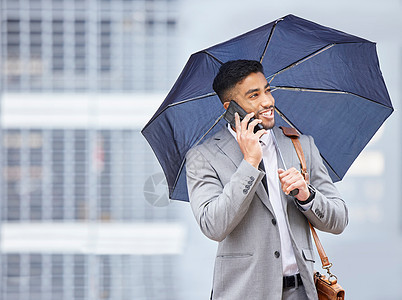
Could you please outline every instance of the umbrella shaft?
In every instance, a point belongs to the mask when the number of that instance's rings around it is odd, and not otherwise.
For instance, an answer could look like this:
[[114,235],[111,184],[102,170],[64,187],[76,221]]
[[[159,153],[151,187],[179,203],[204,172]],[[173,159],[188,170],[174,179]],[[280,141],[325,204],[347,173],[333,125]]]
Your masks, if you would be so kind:
[[282,163],[285,170],[287,170],[287,167],[284,160],[280,149],[274,132],[272,129],[271,132],[274,143],[277,153],[278,153]]
[[[280,149],[277,141],[273,130],[271,130],[271,132],[275,147],[280,158],[283,166],[286,171],[287,169],[287,167],[284,160]],[[297,189],[292,190],[290,193],[291,196],[295,196],[299,193],[299,189],[295,188]]]

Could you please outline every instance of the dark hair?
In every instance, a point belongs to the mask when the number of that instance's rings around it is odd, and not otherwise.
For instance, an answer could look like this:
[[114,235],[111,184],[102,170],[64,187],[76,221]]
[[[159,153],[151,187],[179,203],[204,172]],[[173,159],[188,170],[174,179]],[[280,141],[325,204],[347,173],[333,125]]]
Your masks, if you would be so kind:
[[224,103],[228,99],[224,99],[227,92],[231,89],[238,83],[252,73],[256,73],[260,72],[263,73],[263,67],[260,62],[253,60],[235,60],[233,61],[229,61],[225,63],[220,67],[219,71],[214,80],[213,85],[213,90],[216,92],[222,103]]

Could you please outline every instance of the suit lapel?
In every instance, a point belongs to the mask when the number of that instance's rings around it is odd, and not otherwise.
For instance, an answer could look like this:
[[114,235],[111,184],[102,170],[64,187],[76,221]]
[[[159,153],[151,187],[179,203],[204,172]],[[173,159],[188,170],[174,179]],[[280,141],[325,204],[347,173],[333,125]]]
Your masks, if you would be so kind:
[[[229,131],[227,128],[224,128],[215,135],[214,138],[216,142],[217,147],[230,159],[237,169],[244,157],[235,138]],[[267,193],[262,182],[257,185],[256,193],[266,207],[273,213],[273,209],[268,197]]]
[[228,129],[224,128],[215,135],[214,139],[216,140],[216,144],[219,149],[230,159],[236,168],[238,167],[241,162],[243,158],[243,155],[240,149],[236,140],[229,131]]

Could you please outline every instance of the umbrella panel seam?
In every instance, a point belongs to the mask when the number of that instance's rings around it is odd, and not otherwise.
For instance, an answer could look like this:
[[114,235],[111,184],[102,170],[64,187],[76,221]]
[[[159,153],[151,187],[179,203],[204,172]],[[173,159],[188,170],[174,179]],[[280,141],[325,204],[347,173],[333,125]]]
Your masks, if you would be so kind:
[[300,92],[315,92],[319,93],[338,94],[342,94],[351,95],[368,101],[374,103],[378,105],[392,110],[393,112],[393,108],[384,104],[360,95],[351,92],[334,90],[317,89],[309,88],[294,87],[278,86],[272,86],[273,90],[271,91],[273,92],[277,90],[282,90]]
[[274,78],[278,75],[292,68],[297,66],[306,61],[314,57],[319,54],[320,54],[336,45],[337,44],[329,44],[304,57],[293,63],[282,69],[271,75],[267,77],[267,81],[269,77],[270,78],[269,83],[271,83]]

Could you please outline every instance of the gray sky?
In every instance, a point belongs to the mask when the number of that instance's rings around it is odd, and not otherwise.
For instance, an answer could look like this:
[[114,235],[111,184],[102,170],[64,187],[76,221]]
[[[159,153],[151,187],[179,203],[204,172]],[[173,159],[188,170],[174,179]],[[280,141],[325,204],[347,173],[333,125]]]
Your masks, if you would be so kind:
[[402,27],[402,2],[397,0],[376,1],[372,0],[341,0],[335,1],[311,0],[305,1],[291,0],[273,1],[251,0],[244,1],[222,0],[206,0],[202,1],[188,0],[182,3],[182,24],[188,39],[186,47],[191,51],[211,45],[274,20],[288,14],[293,14],[306,19],[353,34],[357,35],[376,42],[399,39],[399,43],[402,38],[400,31]]

